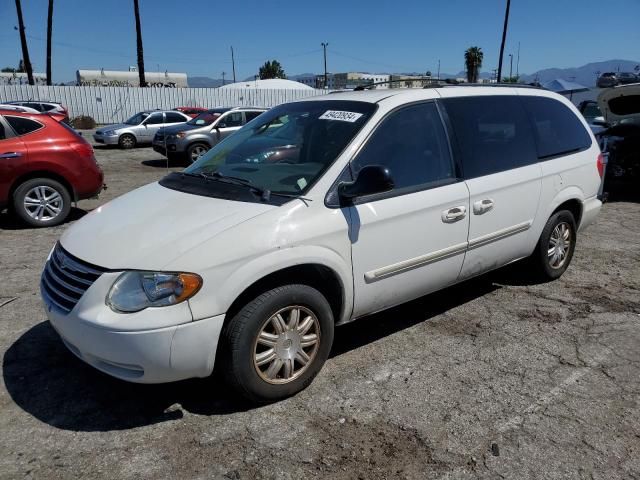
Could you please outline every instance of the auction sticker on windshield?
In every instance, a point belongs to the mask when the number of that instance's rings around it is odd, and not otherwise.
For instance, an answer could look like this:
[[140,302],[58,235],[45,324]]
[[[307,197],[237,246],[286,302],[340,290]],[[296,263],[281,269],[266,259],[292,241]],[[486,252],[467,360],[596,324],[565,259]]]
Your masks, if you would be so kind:
[[345,121],[353,123],[357,121],[364,114],[354,112],[328,110],[318,118],[320,119]]

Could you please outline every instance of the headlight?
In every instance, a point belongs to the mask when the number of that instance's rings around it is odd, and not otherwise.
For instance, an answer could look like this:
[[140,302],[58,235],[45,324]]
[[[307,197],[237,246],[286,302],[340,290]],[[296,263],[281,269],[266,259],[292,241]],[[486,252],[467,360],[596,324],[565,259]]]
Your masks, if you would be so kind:
[[116,132],[113,130],[109,130],[105,131],[102,131],[103,135],[108,136],[110,136],[114,134]]
[[169,273],[159,272],[129,271],[120,275],[111,287],[106,299],[107,305],[114,311],[120,313],[128,313],[140,311],[148,307],[157,307],[173,305],[186,300],[196,294],[202,285],[201,277],[192,273]]
[[175,135],[178,138],[184,138],[186,136],[186,132],[180,132]]

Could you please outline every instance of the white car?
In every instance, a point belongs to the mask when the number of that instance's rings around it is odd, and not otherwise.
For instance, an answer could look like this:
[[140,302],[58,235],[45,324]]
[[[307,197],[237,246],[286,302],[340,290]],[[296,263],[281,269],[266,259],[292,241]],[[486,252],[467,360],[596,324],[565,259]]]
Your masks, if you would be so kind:
[[156,133],[163,128],[184,124],[192,118],[181,112],[170,110],[151,110],[137,113],[122,123],[104,126],[95,131],[93,137],[95,142],[107,145],[117,145],[121,148],[126,149],[133,148],[138,145],[143,144],[151,144]]
[[575,250],[577,233],[593,221],[602,206],[597,194],[601,182],[602,158],[597,143],[577,109],[564,97],[544,90],[515,87],[456,86],[443,88],[349,92],[327,95],[274,107],[230,136],[181,173],[174,173],[97,208],[69,228],[52,251],[42,274],[41,290],[48,318],[68,348],[85,362],[120,379],[148,384],[210,375],[215,365],[241,394],[257,402],[273,401],[293,394],[308,386],[329,355],[335,327],[524,258],[545,278],[556,279],[567,269]]
[[21,112],[34,114],[38,114],[41,113],[40,111],[35,109],[35,108],[18,105],[10,104],[0,104],[0,109],[7,110],[11,110]]

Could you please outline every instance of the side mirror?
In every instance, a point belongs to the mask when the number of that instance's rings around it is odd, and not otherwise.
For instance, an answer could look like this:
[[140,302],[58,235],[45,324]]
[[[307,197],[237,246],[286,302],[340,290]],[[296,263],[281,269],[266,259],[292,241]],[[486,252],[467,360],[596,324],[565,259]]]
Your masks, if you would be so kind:
[[388,168],[377,165],[370,165],[361,169],[355,181],[351,182],[343,182],[338,187],[338,193],[341,199],[350,200],[359,197],[388,191],[394,189],[394,183]]

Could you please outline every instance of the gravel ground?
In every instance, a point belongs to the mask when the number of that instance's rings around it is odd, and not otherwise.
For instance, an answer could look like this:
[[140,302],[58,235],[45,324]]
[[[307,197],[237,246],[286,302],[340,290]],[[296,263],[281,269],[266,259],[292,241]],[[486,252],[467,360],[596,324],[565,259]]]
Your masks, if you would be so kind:
[[[0,478],[205,478],[209,479],[386,478],[509,478],[640,479],[640,202],[612,202],[605,205],[597,222],[580,236],[572,266],[559,281],[532,285],[513,266],[337,329],[333,354],[312,385],[296,397],[257,409],[231,396],[217,377],[155,386],[134,385],[115,380],[81,363],[66,350],[45,319],[38,292],[39,275],[48,252],[67,225],[44,230],[24,229],[6,214],[0,214],[0,268],[4,282],[0,290],[0,354],[3,363],[0,390]],[[164,176],[167,164],[148,147],[124,152],[97,147],[96,152],[110,188],[97,200],[80,201],[71,221],[115,196]]]

